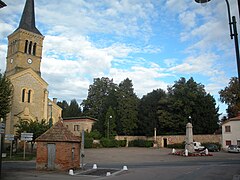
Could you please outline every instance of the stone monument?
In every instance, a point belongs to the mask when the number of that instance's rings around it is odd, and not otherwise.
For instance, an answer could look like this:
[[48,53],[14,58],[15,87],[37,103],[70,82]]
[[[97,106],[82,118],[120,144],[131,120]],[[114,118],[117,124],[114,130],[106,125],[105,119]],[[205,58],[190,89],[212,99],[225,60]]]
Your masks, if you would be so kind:
[[187,148],[188,152],[192,153],[196,150],[194,150],[193,137],[193,133],[192,129],[193,127],[191,123],[187,123],[186,127],[186,131],[185,146],[185,151]]

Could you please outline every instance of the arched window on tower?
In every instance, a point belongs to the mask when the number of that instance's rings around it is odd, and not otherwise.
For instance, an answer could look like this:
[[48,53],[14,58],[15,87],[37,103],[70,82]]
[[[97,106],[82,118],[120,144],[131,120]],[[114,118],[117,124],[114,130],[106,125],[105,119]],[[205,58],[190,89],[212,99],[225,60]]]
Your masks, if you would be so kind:
[[35,57],[36,53],[36,43],[34,43],[33,48],[33,54]]
[[31,54],[32,50],[32,41],[30,41],[29,45],[28,54]]
[[25,97],[26,89],[23,89],[22,92],[22,102],[25,102]]
[[26,40],[25,43],[25,48],[24,53],[27,53],[28,45],[28,40]]
[[29,90],[28,93],[28,101],[26,102],[30,103],[31,101],[31,90]]

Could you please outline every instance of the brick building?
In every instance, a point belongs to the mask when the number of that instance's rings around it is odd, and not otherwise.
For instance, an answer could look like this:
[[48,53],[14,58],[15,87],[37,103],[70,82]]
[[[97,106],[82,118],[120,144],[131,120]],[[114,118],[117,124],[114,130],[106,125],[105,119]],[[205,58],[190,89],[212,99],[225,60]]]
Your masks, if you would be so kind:
[[54,124],[51,128],[39,137],[36,139],[37,145],[37,146],[36,169],[41,170],[67,170],[80,167],[80,138],[75,136],[64,126],[62,121],[58,121],[58,122]]

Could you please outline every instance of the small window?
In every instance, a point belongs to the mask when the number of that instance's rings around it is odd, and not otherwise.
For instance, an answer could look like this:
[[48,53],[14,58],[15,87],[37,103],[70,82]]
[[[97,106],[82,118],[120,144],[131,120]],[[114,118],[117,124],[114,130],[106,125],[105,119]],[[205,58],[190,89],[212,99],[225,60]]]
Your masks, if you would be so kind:
[[237,140],[237,145],[240,146],[240,140]]
[[25,48],[24,53],[27,53],[28,45],[28,40],[26,40],[25,43]]
[[31,54],[32,50],[32,41],[30,41],[28,50],[28,54]]
[[34,43],[33,48],[33,54],[35,57],[36,53],[36,43]]
[[231,140],[226,140],[226,146],[227,146],[231,145]]
[[74,125],[74,131],[79,131],[79,125]]
[[28,103],[32,102],[31,101],[31,90],[29,90],[28,93]]
[[225,126],[225,132],[231,132],[231,126]]
[[26,89],[23,89],[22,92],[22,102],[25,102],[25,97]]

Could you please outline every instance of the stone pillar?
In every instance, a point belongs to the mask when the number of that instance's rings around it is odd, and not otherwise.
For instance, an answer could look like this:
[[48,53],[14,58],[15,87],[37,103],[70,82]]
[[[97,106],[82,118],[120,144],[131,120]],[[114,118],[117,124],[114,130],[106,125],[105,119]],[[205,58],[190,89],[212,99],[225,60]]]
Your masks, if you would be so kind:
[[187,123],[186,128],[186,132],[185,145],[185,149],[189,150],[187,151],[191,153],[194,152],[193,136],[193,134],[192,127],[193,129],[193,127],[191,123]]

